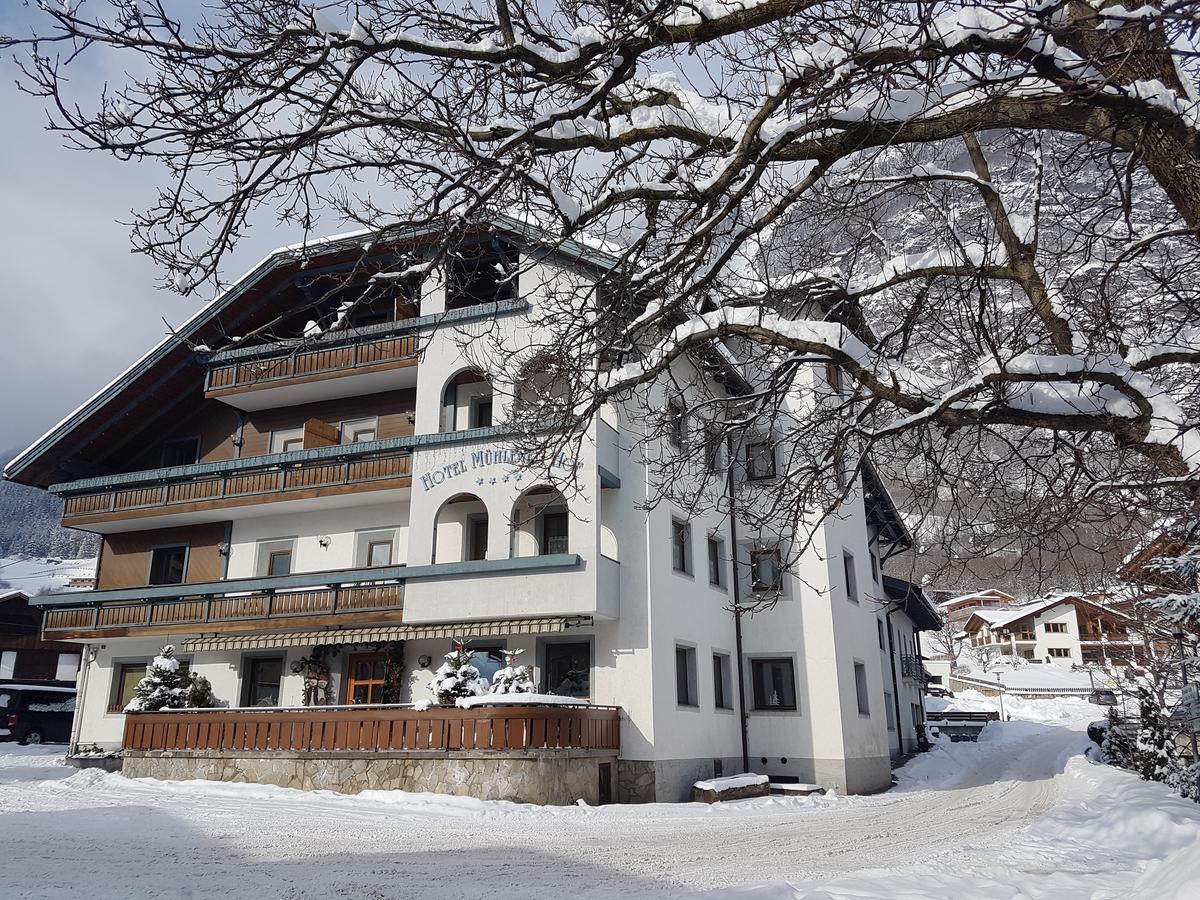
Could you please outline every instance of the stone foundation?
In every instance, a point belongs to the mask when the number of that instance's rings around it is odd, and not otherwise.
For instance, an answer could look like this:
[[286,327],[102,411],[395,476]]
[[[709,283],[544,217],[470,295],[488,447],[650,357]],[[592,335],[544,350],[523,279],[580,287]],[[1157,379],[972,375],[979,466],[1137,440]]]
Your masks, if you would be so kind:
[[256,783],[303,789],[321,789],[353,794],[365,790],[396,790],[440,793],[484,799],[553,805],[570,805],[581,799],[592,805],[599,805],[601,765],[609,765],[609,784],[617,791],[621,772],[615,753],[602,751],[422,752],[328,753],[173,751],[126,751],[122,770],[125,776],[173,780],[198,779]]

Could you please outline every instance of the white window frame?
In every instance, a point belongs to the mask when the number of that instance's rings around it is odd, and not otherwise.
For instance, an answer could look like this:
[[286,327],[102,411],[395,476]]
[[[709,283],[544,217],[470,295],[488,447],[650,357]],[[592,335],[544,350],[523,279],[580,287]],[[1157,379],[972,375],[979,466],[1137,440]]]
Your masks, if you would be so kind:
[[[372,416],[348,420],[344,420],[339,423],[339,443],[343,445],[377,440],[379,439],[378,416]],[[365,439],[358,439],[356,434],[369,430],[372,437]]]
[[296,566],[297,558],[296,553],[297,537],[292,537],[259,540],[256,544],[256,555],[255,572],[257,577],[268,577],[271,555],[276,552],[291,551],[291,557],[290,574],[295,574],[297,570]]
[[[268,450],[270,454],[275,454],[295,451],[303,448],[304,438],[304,430],[302,425],[296,427],[273,430],[270,433]],[[301,446],[285,449],[286,445],[298,440]]]

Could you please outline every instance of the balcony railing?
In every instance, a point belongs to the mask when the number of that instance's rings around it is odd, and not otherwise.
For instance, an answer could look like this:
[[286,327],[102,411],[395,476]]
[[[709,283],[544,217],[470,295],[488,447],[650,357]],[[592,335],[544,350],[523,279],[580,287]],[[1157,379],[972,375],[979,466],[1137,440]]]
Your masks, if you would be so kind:
[[128,751],[273,752],[391,751],[617,750],[620,746],[619,732],[620,708],[608,706],[522,705],[465,709],[433,707],[424,710],[395,706],[375,706],[178,710],[127,714],[122,748]]
[[207,372],[205,386],[206,394],[219,395],[225,392],[288,381],[327,376],[332,373],[371,369],[389,364],[416,363],[418,343],[415,333],[401,336],[380,338],[336,347],[298,351],[282,350],[280,355],[271,358],[213,366]]
[[114,516],[151,514],[193,504],[221,508],[272,499],[286,499],[286,495],[307,492],[320,494],[336,488],[411,478],[411,451],[406,447],[390,447],[401,438],[177,467],[143,471],[52,486],[51,490],[64,496],[64,523],[73,524],[86,519]]
[[345,570],[284,576],[101,591],[64,595],[55,599],[63,602],[46,610],[43,631],[47,635],[65,632],[94,632],[102,635],[106,630],[178,625],[214,626],[218,624],[258,620],[283,620],[294,617],[323,616],[402,609],[404,587],[398,580],[405,568],[397,566],[374,569]]
[[921,659],[918,657],[910,655],[903,655],[901,658],[901,673],[903,678],[920,681],[924,681],[929,678],[929,674],[926,670]]

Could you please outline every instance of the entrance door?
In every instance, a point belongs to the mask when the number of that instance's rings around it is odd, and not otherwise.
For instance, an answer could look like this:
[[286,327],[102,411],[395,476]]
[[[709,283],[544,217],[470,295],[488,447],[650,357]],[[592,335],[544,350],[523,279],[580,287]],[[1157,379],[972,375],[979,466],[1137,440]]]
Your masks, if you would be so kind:
[[350,655],[348,662],[348,673],[346,699],[349,704],[377,704],[383,702],[388,657],[386,653],[360,653]]

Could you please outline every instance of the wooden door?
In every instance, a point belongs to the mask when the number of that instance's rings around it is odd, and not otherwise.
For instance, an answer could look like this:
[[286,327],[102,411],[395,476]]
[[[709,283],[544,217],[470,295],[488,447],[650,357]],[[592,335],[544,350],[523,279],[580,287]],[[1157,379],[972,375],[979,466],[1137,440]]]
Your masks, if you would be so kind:
[[346,698],[348,704],[375,704],[382,703],[386,676],[388,658],[386,653],[358,653],[349,656]]

